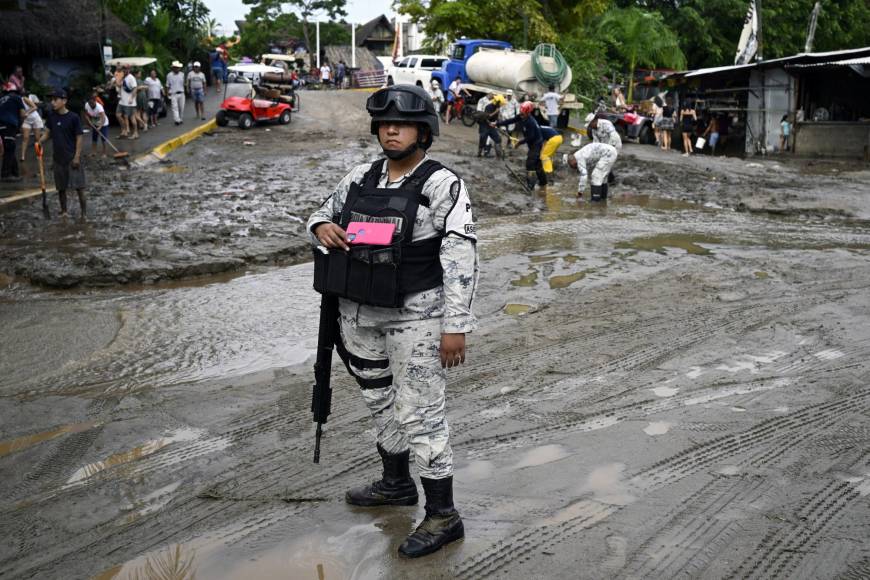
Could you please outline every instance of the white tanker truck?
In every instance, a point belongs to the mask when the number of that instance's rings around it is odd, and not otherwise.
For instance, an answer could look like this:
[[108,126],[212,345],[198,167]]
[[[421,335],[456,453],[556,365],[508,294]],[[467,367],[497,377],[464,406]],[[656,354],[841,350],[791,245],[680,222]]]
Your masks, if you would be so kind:
[[446,90],[450,83],[459,75],[464,88],[473,94],[473,103],[489,91],[503,93],[509,89],[519,98],[532,94],[537,98],[546,93],[551,83],[564,97],[563,110],[582,109],[582,103],[577,102],[575,95],[567,92],[572,80],[571,68],[553,45],[541,44],[533,51],[515,51],[511,44],[503,41],[459,39],[452,45],[449,60],[445,62],[440,70],[433,71],[431,77],[440,83],[442,90]]

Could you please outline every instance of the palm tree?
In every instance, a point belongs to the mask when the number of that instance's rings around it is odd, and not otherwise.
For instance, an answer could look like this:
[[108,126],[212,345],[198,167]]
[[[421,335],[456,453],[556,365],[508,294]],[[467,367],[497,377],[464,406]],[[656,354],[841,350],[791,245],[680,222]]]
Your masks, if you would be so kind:
[[217,36],[217,30],[220,24],[215,18],[206,18],[201,25],[202,31],[206,37],[210,39],[215,36]]
[[599,29],[607,40],[627,63],[629,70],[629,85],[627,97],[628,102],[633,101],[634,73],[637,66],[663,66],[682,70],[686,65],[686,59],[679,46],[677,36],[664,24],[661,14],[642,11],[635,7],[620,9],[613,9],[604,14],[599,24]]

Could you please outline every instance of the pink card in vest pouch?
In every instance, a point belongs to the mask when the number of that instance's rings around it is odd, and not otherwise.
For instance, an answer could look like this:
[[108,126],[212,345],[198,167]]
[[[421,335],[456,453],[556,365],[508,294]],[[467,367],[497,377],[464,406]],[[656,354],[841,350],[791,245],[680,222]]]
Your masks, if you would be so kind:
[[390,245],[397,224],[391,223],[356,222],[349,222],[347,230],[348,238],[351,244]]

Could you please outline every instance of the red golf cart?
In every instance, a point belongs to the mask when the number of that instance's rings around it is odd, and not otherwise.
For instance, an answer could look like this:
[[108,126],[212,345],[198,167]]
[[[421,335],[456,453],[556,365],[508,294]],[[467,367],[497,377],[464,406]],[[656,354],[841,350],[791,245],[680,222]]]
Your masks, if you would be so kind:
[[283,125],[291,122],[292,104],[282,101],[278,95],[273,98],[265,98],[273,96],[267,91],[257,91],[257,86],[260,76],[274,68],[259,64],[245,64],[229,67],[230,77],[224,87],[224,99],[220,106],[220,110],[216,114],[216,123],[222,127],[228,125],[231,120],[237,122],[239,128],[246,130],[252,127],[255,123],[273,121]]

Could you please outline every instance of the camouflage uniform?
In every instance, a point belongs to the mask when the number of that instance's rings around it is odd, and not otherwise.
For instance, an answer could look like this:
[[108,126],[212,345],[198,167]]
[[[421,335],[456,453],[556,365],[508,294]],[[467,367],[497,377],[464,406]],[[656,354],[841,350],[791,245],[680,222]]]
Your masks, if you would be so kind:
[[[430,207],[420,205],[413,230],[413,242],[443,236],[440,249],[440,260],[443,270],[443,286],[407,295],[401,308],[386,308],[363,305],[347,299],[339,299],[341,337],[350,355],[371,361],[380,361],[385,368],[358,368],[351,362],[351,370],[359,379],[379,379],[393,375],[392,384],[385,388],[362,388],[361,392],[376,423],[377,441],[386,452],[396,454],[412,448],[420,477],[442,479],[452,475],[453,460],[445,411],[446,373],[440,362],[440,341],[442,333],[468,333],[478,326],[472,311],[472,302],[478,277],[478,261],[475,230],[468,193],[462,180],[449,170],[441,169],[434,173],[424,185],[422,194],[430,200]],[[308,221],[309,233],[319,223],[328,222],[343,209],[351,182],[361,183],[371,164],[356,166],[342,181]],[[389,182],[386,162],[378,182],[378,188],[399,188],[416,167],[397,181]],[[312,233],[314,244],[319,243]]]
[[588,180],[590,180],[592,185],[599,186],[604,183],[618,155],[616,148],[609,144],[597,142],[599,143],[591,143],[586,145],[573,154],[577,162],[577,168],[580,173],[578,191],[584,191]]
[[593,142],[599,142],[609,144],[616,148],[617,152],[621,152],[622,146],[621,138],[619,134],[611,121],[604,119],[598,119],[596,129],[592,131]]

